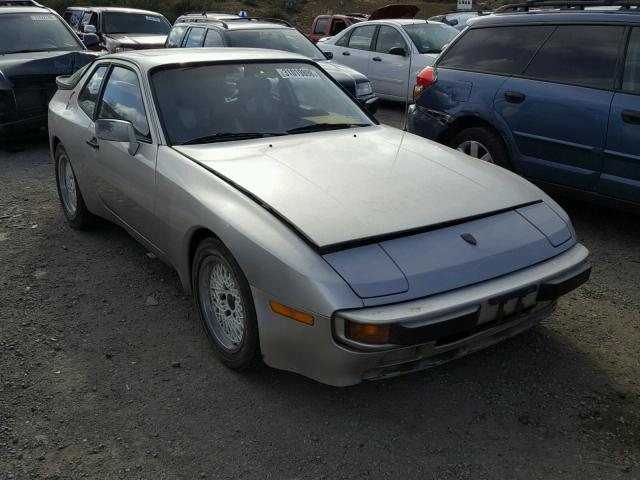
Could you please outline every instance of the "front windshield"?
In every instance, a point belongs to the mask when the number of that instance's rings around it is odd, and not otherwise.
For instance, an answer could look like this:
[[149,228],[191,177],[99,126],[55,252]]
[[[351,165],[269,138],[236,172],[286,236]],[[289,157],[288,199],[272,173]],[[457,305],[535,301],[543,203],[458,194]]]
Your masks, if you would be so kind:
[[267,136],[288,135],[313,131],[370,126],[374,123],[353,100],[313,65],[299,63],[268,63],[223,64],[183,67],[177,66],[155,72],[152,77],[160,114],[171,144],[191,144],[238,140]]
[[51,13],[36,13],[4,14],[0,15],[0,54],[5,54],[44,51],[66,51],[79,50],[83,48],[70,31],[66,28],[58,17]]
[[442,24],[437,24],[419,23],[415,24],[404,25],[403,27],[421,54],[432,53],[440,53],[444,47],[454,38],[458,35],[459,31],[450,26]]
[[136,14],[121,12],[108,12],[103,15],[104,29],[104,33],[128,33],[151,34],[168,35],[171,26],[163,16],[155,15]]
[[286,51],[300,54],[315,60],[326,59],[320,50],[301,33],[294,29],[266,29],[262,30],[254,29],[249,30],[239,30],[227,32],[230,46],[235,47],[272,49]]

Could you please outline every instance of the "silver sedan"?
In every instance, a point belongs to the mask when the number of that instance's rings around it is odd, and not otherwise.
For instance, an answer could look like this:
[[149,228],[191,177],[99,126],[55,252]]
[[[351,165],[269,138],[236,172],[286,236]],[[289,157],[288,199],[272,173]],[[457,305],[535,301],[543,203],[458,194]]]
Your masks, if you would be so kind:
[[224,364],[239,371],[263,363],[339,386],[400,374],[445,362],[517,334],[550,315],[560,296],[587,280],[590,270],[585,247],[577,243],[569,218],[557,204],[533,185],[505,170],[402,131],[381,125],[315,63],[295,54],[263,50],[226,49],[137,51],[103,56],[73,76],[58,79],[59,89],[49,106],[49,134],[63,212],[72,228],[87,228],[97,215],[123,226],[136,239],[177,270],[184,287],[191,292],[214,351]]

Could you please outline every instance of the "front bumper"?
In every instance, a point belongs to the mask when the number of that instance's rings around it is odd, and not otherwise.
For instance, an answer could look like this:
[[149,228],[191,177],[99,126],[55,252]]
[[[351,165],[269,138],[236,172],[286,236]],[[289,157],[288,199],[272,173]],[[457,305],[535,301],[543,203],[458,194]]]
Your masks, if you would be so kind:
[[[296,372],[330,385],[345,386],[356,384],[362,381],[394,376],[440,364],[481,349],[524,331],[550,315],[555,307],[556,299],[587,280],[590,272],[587,249],[579,244],[551,259],[523,270],[464,288],[403,303],[335,312],[331,319],[317,316],[315,326],[302,325],[275,314],[268,309],[268,296],[258,290],[253,291],[259,320],[260,342],[265,363],[273,367]],[[345,338],[343,324],[345,320],[370,324],[391,324],[402,327],[402,341],[392,345],[363,345]]]

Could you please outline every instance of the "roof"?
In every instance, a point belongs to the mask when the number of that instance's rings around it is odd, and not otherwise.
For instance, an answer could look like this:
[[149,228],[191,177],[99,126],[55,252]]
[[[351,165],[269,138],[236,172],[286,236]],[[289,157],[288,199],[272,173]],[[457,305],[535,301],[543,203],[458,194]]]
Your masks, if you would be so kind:
[[571,10],[571,11],[555,9],[550,10],[535,10],[527,12],[513,12],[499,13],[475,18],[470,26],[474,28],[509,24],[514,25],[537,23],[619,23],[624,24],[640,22],[640,11],[624,11],[604,9],[600,10],[593,9],[587,10]]
[[382,19],[378,20],[371,20],[364,22],[359,23],[356,25],[375,24],[388,24],[403,25],[407,25],[425,23],[439,23],[441,22],[430,21],[422,19]]
[[125,13],[140,14],[161,16],[160,13],[148,10],[136,9],[132,8],[116,7],[100,7],[84,6],[79,7],[68,7],[67,10],[89,10],[97,12],[120,12]]
[[246,29],[250,30],[255,29],[260,29],[295,28],[285,20],[257,17],[231,17],[225,18],[215,17],[209,18],[204,14],[195,14],[191,13],[182,15],[175,21],[174,25],[192,24],[216,26],[231,30],[235,30]]
[[32,13],[36,12],[41,13],[54,13],[50,9],[40,6],[41,7],[35,6],[19,6],[13,7],[0,7],[0,14],[5,14],[28,13]]
[[120,59],[129,61],[135,64],[141,69],[147,71],[156,67],[192,63],[231,62],[235,61],[246,62],[272,61],[277,60],[310,62],[308,58],[302,55],[276,50],[248,48],[181,48],[177,49],[156,49],[129,51],[115,54],[103,55],[97,60],[112,59]]

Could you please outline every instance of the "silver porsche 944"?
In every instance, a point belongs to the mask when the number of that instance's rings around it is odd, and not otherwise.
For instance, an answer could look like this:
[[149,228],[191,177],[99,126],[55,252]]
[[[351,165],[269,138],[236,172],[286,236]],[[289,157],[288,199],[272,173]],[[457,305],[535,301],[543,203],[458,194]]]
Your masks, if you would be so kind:
[[313,61],[297,55],[274,51],[226,48],[142,51],[103,56],[71,77],[58,78],[59,89],[49,106],[50,144],[62,208],[70,226],[85,229],[96,215],[118,224],[177,271],[184,286],[192,295],[216,355],[229,367],[242,370],[259,363],[298,373],[338,387],[400,374],[446,362],[519,333],[552,314],[558,298],[587,280],[589,275],[588,250],[578,243],[568,216],[552,199],[528,182],[503,169],[378,122]]

